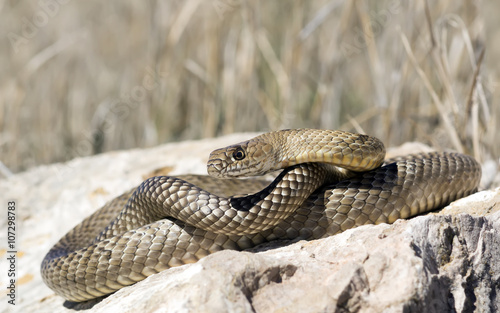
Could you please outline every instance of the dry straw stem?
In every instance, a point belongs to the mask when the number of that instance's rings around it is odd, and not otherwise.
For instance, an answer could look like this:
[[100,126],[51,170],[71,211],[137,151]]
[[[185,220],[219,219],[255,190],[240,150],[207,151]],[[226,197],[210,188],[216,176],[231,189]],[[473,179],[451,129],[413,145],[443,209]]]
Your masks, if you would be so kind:
[[282,98],[283,108],[278,108],[278,111],[272,109],[273,106],[270,101],[264,101],[263,103],[266,108],[264,108],[265,112],[274,116],[280,116],[276,112],[283,112],[286,114],[287,110],[286,106],[288,106],[290,102],[291,98],[290,93],[290,80],[283,66],[276,55],[267,37],[261,28],[256,34],[256,39],[257,45],[263,56],[265,60],[269,66],[278,85],[280,94]]
[[423,70],[419,65],[412,51],[408,40],[404,34],[400,32],[401,39],[409,58],[414,66],[418,74],[431,96],[435,105],[438,110],[443,121],[450,138],[453,144],[455,149],[460,152],[465,151],[456,132],[456,130],[449,118],[445,106],[441,101],[439,97],[433,88],[427,76]]
[[[466,117],[470,115],[472,120],[472,135],[474,154],[475,158],[481,159],[480,151],[479,132],[479,113],[478,115],[479,107],[475,95],[477,91],[477,85],[479,85],[478,78],[482,62],[485,54],[484,48],[481,52],[475,68],[474,77],[470,90],[467,102],[467,111]],[[467,123],[467,120],[464,122]]]
[[370,18],[368,10],[361,8],[361,1],[354,1],[361,24],[363,31],[364,39],[366,43],[367,52],[369,58],[370,72],[372,76],[372,82],[374,83],[375,95],[375,102],[376,106],[381,107],[386,107],[388,102],[384,89],[383,82],[383,76],[384,76],[382,67],[376,47],[375,40],[375,36],[374,32],[372,28],[372,22]]

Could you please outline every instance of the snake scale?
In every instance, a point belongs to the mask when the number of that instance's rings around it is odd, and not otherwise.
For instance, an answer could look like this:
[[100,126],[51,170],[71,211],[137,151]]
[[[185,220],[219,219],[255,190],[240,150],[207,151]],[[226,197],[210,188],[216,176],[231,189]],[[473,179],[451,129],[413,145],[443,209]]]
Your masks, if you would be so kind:
[[[436,152],[402,157],[384,161],[385,149],[381,141],[373,137],[341,131],[296,129],[266,133],[244,142],[213,151],[208,162],[208,176],[154,177],[146,180],[138,187],[116,198],[87,218],[64,236],[46,255],[40,268],[44,282],[58,294],[70,301],[81,302],[108,294],[168,268],[194,262],[207,255],[225,249],[247,249],[267,241],[279,239],[316,239],[336,234],[350,228],[366,224],[391,223],[400,218],[406,218],[441,207],[454,200],[477,191],[481,173],[480,166],[472,157],[456,153]],[[271,183],[255,179],[240,180],[235,177],[260,175],[279,169],[283,170]],[[230,188],[246,192],[246,195],[230,196]]]

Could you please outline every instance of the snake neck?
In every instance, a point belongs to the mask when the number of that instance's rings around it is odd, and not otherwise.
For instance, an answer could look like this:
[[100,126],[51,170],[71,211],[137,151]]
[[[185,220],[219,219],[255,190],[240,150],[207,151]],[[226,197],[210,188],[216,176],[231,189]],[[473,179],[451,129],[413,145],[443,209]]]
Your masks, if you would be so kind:
[[[274,211],[288,215],[288,210],[293,211],[295,207],[301,205],[306,198],[314,191],[323,185],[339,181],[349,176],[348,173],[336,167],[325,164],[304,163],[292,166],[285,169],[274,179],[274,181],[261,191],[254,194],[243,196],[237,196],[228,198],[232,208],[240,212],[249,212],[253,211],[256,213],[260,211],[269,210],[275,205],[282,205],[281,209],[275,206]],[[290,204],[290,208],[285,208],[284,203]],[[279,218],[284,218],[282,214]]]
[[277,156],[275,157],[277,160],[276,168],[283,168],[294,165],[307,162],[316,162],[334,165],[350,171],[359,172],[368,171],[380,167],[383,163],[385,156],[385,148],[382,142],[378,138],[360,134],[355,134],[343,131],[329,131],[313,129],[289,129],[267,134],[279,146],[275,149]]

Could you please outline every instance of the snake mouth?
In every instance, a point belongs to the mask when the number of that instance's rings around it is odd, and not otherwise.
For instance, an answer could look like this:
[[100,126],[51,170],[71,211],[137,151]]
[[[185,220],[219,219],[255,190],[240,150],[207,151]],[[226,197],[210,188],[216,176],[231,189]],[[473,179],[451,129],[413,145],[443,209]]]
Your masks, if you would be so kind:
[[239,177],[246,176],[245,173],[233,172],[232,171],[228,169],[228,165],[226,165],[221,161],[223,160],[218,160],[221,162],[210,162],[207,166],[207,171],[210,176],[215,178],[226,179],[234,178]]
[[207,164],[207,171],[210,176],[219,178],[223,178],[222,172],[223,168],[222,164],[220,163],[210,162],[212,163]]
[[229,178],[235,175],[228,175],[228,166],[229,166],[226,161],[219,159],[221,158],[210,158],[207,164],[207,172],[211,177],[223,179],[225,178]]

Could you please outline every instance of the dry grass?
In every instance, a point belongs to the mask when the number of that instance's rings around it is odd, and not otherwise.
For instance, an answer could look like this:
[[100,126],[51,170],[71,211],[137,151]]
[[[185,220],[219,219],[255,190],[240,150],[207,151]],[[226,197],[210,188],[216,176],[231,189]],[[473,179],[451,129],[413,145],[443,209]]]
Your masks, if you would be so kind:
[[260,131],[291,127],[308,127],[353,130],[376,135],[390,146],[417,139],[440,149],[449,148],[471,154],[482,161],[500,158],[500,141],[497,136],[500,117],[498,78],[500,66],[496,57],[500,51],[497,13],[500,5],[493,1],[426,1],[384,1],[241,1],[237,0],[135,1],[62,1],[22,1],[0,1],[0,23],[3,34],[0,49],[0,171],[7,175],[35,165],[60,161],[110,150],[150,146],[169,141],[209,137],[240,131]]

